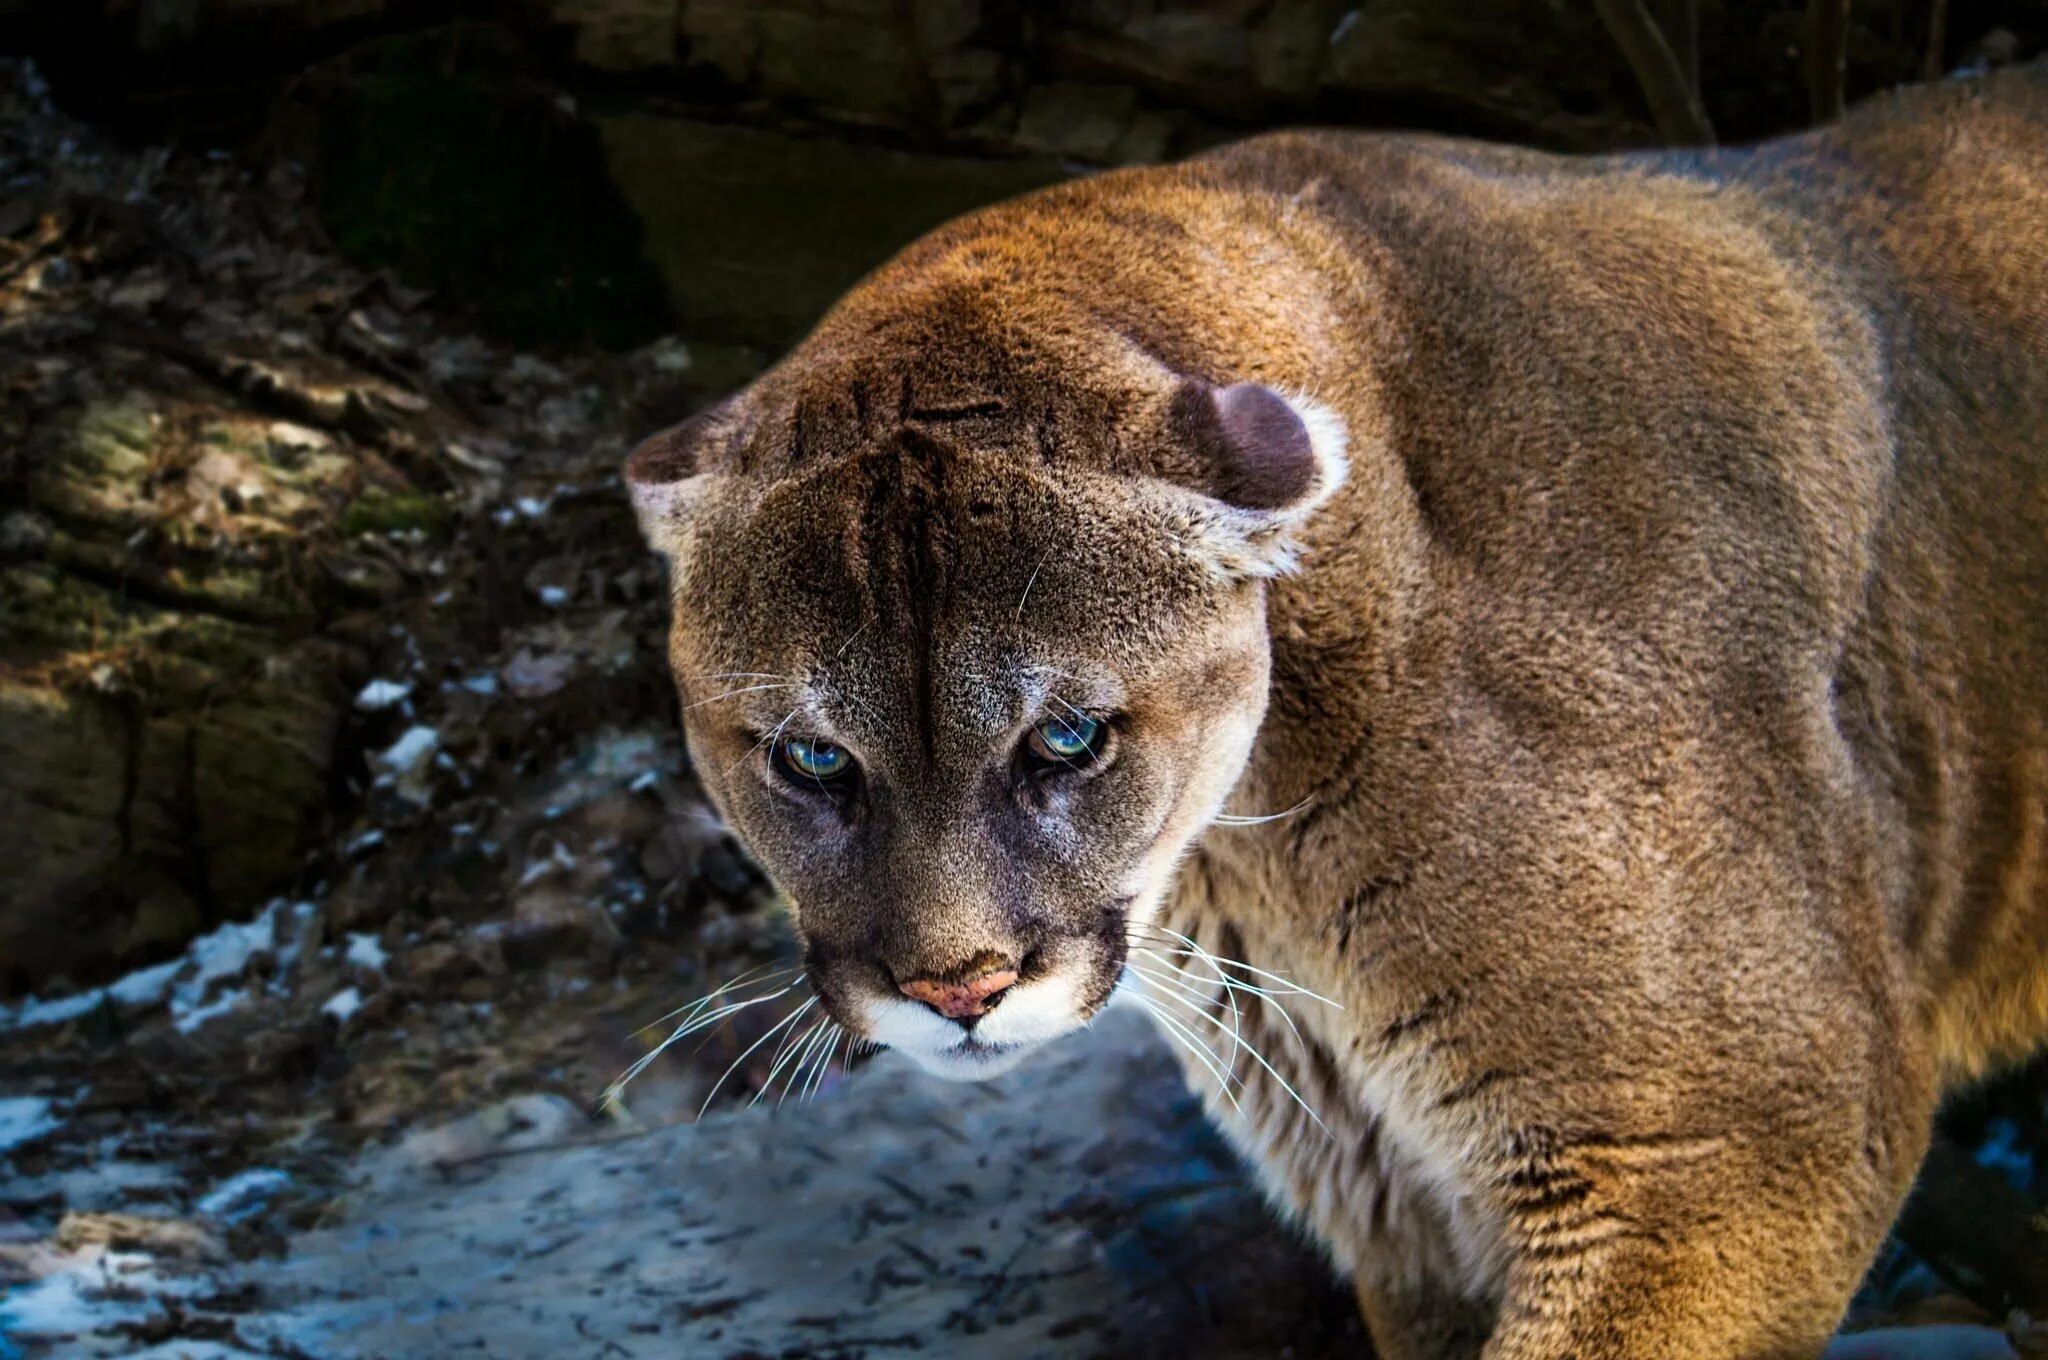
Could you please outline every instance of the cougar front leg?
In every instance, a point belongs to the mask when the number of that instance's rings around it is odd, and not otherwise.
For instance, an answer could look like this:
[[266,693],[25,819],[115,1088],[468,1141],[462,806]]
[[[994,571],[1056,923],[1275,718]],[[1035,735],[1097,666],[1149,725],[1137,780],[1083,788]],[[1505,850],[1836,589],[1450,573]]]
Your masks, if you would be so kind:
[[1373,1344],[1375,1360],[1477,1360],[1492,1325],[1492,1308],[1483,1302],[1462,1298],[1446,1287],[1391,1280],[1383,1270],[1365,1266],[1354,1275],[1354,1286],[1362,1315]]
[[1834,1121],[1761,1142],[1719,1138],[1592,1138],[1535,1149],[1517,1176],[1509,1206],[1511,1254],[1503,1305],[1485,1356],[1490,1360],[1811,1360],[1821,1354],[1899,1206],[1925,1145],[1925,1133],[1889,1136],[1846,1110]]

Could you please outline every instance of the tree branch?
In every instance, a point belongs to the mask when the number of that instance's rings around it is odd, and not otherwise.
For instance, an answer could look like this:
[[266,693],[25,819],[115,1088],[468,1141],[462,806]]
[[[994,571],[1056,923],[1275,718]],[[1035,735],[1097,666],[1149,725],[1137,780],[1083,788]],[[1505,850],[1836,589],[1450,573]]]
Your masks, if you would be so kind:
[[1713,129],[1698,98],[1690,88],[1677,59],[1641,0],[1594,0],[1599,13],[1633,71],[1647,101],[1658,130],[1667,141],[1677,144],[1711,145],[1715,141]]
[[1697,0],[1668,0],[1662,25],[1688,89],[1697,101],[1703,98],[1699,66],[1699,25]]
[[1805,64],[1812,119],[1817,125],[1839,119],[1845,111],[1849,0],[1808,0]]
[[1932,0],[1929,17],[1927,44],[1923,57],[1921,72],[1922,79],[1932,81],[1940,79],[1945,72],[1945,59],[1948,0]]

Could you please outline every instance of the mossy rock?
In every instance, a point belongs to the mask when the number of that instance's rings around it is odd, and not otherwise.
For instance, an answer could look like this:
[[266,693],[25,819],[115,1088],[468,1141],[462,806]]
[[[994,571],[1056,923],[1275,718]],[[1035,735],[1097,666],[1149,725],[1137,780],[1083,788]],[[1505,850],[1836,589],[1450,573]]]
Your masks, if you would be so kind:
[[28,491],[37,507],[76,522],[90,522],[128,530],[153,518],[145,488],[160,416],[155,404],[143,396],[125,396],[96,402],[82,408],[73,420],[42,440],[32,454]]
[[447,530],[451,517],[449,506],[440,498],[415,491],[372,487],[352,501],[343,513],[341,523],[342,531],[349,536],[419,532],[431,537],[439,537]]
[[269,626],[143,601],[46,561],[0,570],[0,779],[0,862],[6,862],[8,890],[0,895],[0,988],[89,980],[121,969],[288,884],[322,831],[330,800],[329,774],[349,692],[342,677],[361,667],[361,658],[319,637],[293,643]]

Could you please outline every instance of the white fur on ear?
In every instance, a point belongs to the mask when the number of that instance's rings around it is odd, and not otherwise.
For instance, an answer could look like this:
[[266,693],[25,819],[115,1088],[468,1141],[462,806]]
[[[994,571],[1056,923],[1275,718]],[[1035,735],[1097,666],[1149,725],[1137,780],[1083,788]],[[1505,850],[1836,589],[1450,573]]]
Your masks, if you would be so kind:
[[630,484],[636,518],[643,536],[654,551],[672,559],[679,555],[687,539],[691,506],[709,481],[709,475],[705,474],[662,485]]
[[1305,518],[1323,505],[1344,485],[1349,473],[1349,429],[1342,417],[1329,407],[1305,395],[1278,393],[1307,429],[1317,468],[1314,492],[1299,505],[1298,516]]
[[623,473],[643,536],[654,550],[672,559],[679,556],[687,540],[694,507],[709,485],[712,474],[699,471],[700,450],[708,425],[708,415],[701,415],[642,441],[629,455]]
[[1191,435],[1206,463],[1210,486],[1187,506],[1189,513],[1174,536],[1222,575],[1233,577],[1274,577],[1297,569],[1302,549],[1294,533],[1337,493],[1348,477],[1348,431],[1342,416],[1314,399],[1253,384],[1239,384],[1221,389],[1198,387],[1183,393],[1183,411],[1192,417]]

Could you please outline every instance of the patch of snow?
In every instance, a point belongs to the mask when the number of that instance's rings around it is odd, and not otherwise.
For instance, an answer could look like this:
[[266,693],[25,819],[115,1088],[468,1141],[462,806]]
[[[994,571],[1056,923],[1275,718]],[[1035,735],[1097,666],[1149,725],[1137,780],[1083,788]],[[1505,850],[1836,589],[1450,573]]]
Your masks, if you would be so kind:
[[620,777],[628,774],[653,773],[662,762],[664,753],[662,736],[649,731],[639,730],[622,732],[614,730],[601,734],[590,747],[586,757],[588,773],[602,777]]
[[174,1006],[174,1025],[181,1034],[190,1034],[217,1017],[236,1009],[250,997],[246,988],[230,988],[216,994],[209,1000],[195,1004],[181,1012]]
[[26,998],[17,1008],[0,1007],[0,1023],[8,1027],[29,1027],[62,1023],[88,1013],[97,1007],[106,996],[106,989],[95,989],[87,992],[45,1001],[34,997]]
[[487,671],[462,679],[459,683],[462,688],[472,693],[483,696],[490,696],[496,694],[499,688],[499,680],[495,673]]
[[567,379],[562,370],[544,360],[525,352],[514,355],[509,366],[509,378],[519,382],[535,382],[551,385],[564,383]]
[[159,1308],[162,1297],[192,1292],[192,1282],[169,1279],[156,1271],[154,1259],[141,1253],[113,1251],[96,1244],[69,1252],[36,1251],[26,1260],[30,1280],[0,1296],[0,1340],[56,1340],[100,1336],[125,1323],[134,1322]]
[[[286,903],[277,898],[248,923],[228,923],[191,942],[185,960],[193,966],[189,975],[181,976],[171,994],[171,1011],[177,1030],[187,1034],[246,999],[246,989],[234,988],[208,999],[217,982],[238,975],[257,952],[273,948],[278,940],[277,920]],[[293,913],[302,916],[308,904],[300,904]],[[288,952],[279,963],[288,962]]]
[[360,991],[355,986],[349,986],[332,996],[321,1008],[322,1013],[332,1017],[339,1023],[344,1023],[358,1011],[363,1003]]
[[551,500],[529,496],[521,496],[514,503],[516,508],[521,515],[529,519],[539,519],[547,514],[551,506]]
[[248,1350],[211,1340],[195,1341],[181,1339],[161,1343],[143,1349],[125,1352],[125,1360],[261,1360],[263,1353]]
[[345,956],[347,963],[382,972],[388,961],[388,954],[382,946],[378,935],[371,932],[356,932],[350,934]]
[[568,848],[558,841],[552,841],[546,858],[531,859],[524,867],[518,886],[524,887],[547,875],[575,869],[577,862],[575,856]]
[[240,974],[251,958],[260,951],[271,950],[276,958],[278,979],[293,961],[297,951],[296,931],[279,931],[279,916],[288,910],[293,922],[301,921],[315,909],[311,902],[286,903],[283,899],[274,899],[251,922],[226,924],[190,943],[184,962],[191,972],[180,976],[171,994],[171,1013],[178,1032],[188,1034],[215,1017],[239,1006],[250,994],[249,988],[231,987],[209,997],[217,983]]
[[230,1177],[198,1201],[196,1208],[200,1214],[232,1223],[239,1222],[261,1212],[275,1194],[290,1184],[291,1178],[287,1173],[271,1168],[257,1167],[245,1170]]
[[387,834],[381,829],[371,829],[348,843],[344,853],[352,857],[366,852],[382,844]]
[[654,789],[660,782],[660,773],[651,769],[642,773],[632,780],[628,787],[630,792],[641,793]]
[[541,603],[551,608],[558,608],[567,604],[571,596],[568,590],[558,585],[549,584],[538,587],[536,594]]
[[390,770],[402,772],[411,768],[435,751],[439,744],[439,735],[435,727],[416,725],[407,729],[395,742],[376,757],[378,763]]
[[412,691],[412,686],[409,682],[381,679],[373,679],[362,687],[355,697],[354,702],[356,708],[363,711],[380,711],[388,709],[406,699]]
[[2000,1173],[2017,1189],[2025,1193],[2031,1193],[2035,1169],[2033,1159],[2023,1140],[2015,1121],[2005,1118],[1997,1118],[1989,1122],[1986,1139],[1976,1150],[1975,1159],[1979,1165]]
[[651,366],[657,371],[664,374],[676,374],[685,371],[691,367],[693,359],[685,343],[677,337],[669,336],[652,341],[643,352]]
[[0,1338],[68,1338],[91,1334],[104,1319],[101,1307],[86,1297],[82,1274],[65,1270],[10,1291],[0,1299]]
[[156,1003],[164,998],[174,977],[184,965],[184,959],[180,958],[132,972],[106,989],[108,995],[120,1004],[137,1006]]
[[138,1198],[159,1203],[184,1182],[178,1169],[165,1163],[123,1160],[121,1138],[100,1139],[94,1159],[88,1164],[33,1176],[15,1176],[0,1185],[0,1201],[21,1205],[58,1199],[70,1210],[82,1212],[116,1211],[131,1207]]
[[48,1098],[29,1096],[16,1097],[0,1097],[0,1155],[59,1128],[63,1121],[53,1113],[53,1104]]
[[42,1000],[32,997],[25,999],[14,1007],[0,1006],[0,1029],[14,1027],[25,1028],[63,1023],[86,1015],[110,1000],[124,1006],[139,1007],[160,1002],[168,991],[172,978],[185,965],[182,958],[132,972],[113,984],[64,997]]
[[405,799],[423,805],[431,800],[425,779],[440,744],[439,732],[431,726],[416,725],[407,729],[392,745],[375,757],[375,763],[384,770],[379,782],[387,782]]

